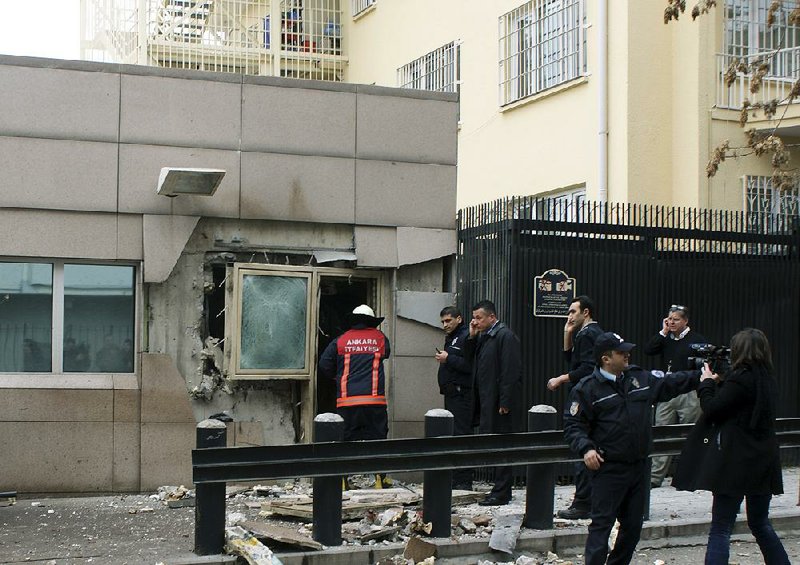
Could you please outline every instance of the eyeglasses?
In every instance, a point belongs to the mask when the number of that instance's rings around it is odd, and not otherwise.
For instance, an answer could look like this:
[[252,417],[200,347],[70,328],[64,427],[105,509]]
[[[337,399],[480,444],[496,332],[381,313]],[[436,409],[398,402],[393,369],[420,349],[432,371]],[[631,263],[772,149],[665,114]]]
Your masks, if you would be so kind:
[[686,309],[686,307],[682,305],[672,304],[670,308],[671,311],[685,311]]

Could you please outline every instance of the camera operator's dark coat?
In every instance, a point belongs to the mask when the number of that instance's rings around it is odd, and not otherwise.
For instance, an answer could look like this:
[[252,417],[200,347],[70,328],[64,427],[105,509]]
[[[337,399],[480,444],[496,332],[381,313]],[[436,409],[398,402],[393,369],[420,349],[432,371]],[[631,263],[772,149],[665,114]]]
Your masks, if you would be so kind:
[[697,390],[703,415],[691,433],[682,452],[672,485],[679,490],[707,490],[717,494],[737,495],[752,494],[782,494],[783,490],[779,450],[774,427],[777,386],[775,380],[763,366],[734,369],[718,384],[709,379],[703,381]]
[[514,417],[521,408],[521,377],[522,373],[521,346],[518,337],[504,324],[499,322],[484,334],[466,339],[465,358],[471,361],[474,381],[475,414],[479,416],[479,433],[505,433],[512,430],[498,428],[498,407],[506,407]]

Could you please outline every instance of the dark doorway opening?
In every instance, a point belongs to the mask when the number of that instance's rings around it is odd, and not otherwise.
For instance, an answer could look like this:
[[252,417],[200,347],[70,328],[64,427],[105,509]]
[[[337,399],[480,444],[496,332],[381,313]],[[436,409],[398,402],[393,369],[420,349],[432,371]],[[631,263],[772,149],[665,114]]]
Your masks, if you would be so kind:
[[[372,278],[360,278],[350,275],[330,275],[320,277],[319,288],[319,325],[317,329],[317,361],[331,341],[349,329],[349,316],[353,309],[361,304],[367,304],[376,310],[377,289],[376,280]],[[316,413],[336,412],[336,389],[335,380],[317,377],[316,386]]]

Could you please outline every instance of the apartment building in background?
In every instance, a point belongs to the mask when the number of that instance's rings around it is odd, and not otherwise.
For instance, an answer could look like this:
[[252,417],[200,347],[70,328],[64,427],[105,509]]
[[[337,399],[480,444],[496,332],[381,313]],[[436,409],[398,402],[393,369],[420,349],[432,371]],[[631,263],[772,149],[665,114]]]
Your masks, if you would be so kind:
[[[712,149],[725,138],[734,146],[744,144],[743,130],[737,125],[742,102],[786,97],[800,63],[800,33],[786,22],[792,3],[786,1],[771,28],[765,23],[770,0],[726,0],[694,23],[689,16],[665,26],[662,0],[612,2],[579,0],[253,0],[84,0],[84,57],[122,62],[360,83],[459,93],[460,99],[458,134],[458,203],[460,207],[510,195],[549,195],[569,201],[589,199],[797,214],[798,190],[779,192],[772,190],[770,162],[750,156],[726,163],[712,180],[706,177],[706,165]],[[770,54],[772,66],[758,95],[749,94],[750,74],[739,72],[731,88],[724,85],[723,76],[733,58],[749,61],[765,53]],[[797,111],[793,103],[780,125],[779,133],[792,138],[798,132]],[[772,129],[776,122],[759,117],[751,122],[757,129]]]

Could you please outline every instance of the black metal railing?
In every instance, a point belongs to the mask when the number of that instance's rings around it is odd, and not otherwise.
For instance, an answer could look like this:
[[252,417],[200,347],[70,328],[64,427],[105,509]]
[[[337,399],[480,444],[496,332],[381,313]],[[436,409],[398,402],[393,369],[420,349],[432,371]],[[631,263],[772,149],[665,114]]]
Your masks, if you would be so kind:
[[[217,514],[224,511],[224,483],[232,481],[254,481],[301,477],[338,479],[327,482],[327,490],[335,489],[339,507],[314,507],[315,525],[319,518],[318,512],[326,512],[330,520],[319,520],[327,524],[326,531],[331,532],[330,521],[338,520],[339,531],[341,526],[341,481],[337,478],[351,474],[372,474],[390,472],[423,471],[449,473],[454,469],[485,466],[526,465],[540,468],[577,460],[564,442],[562,429],[499,435],[485,435],[382,440],[351,442],[331,442],[262,447],[222,447],[200,448],[192,451],[193,479],[197,487],[196,518],[195,525],[196,553],[207,554],[221,552],[224,535],[224,517]],[[552,504],[555,486],[551,472],[548,480],[527,481],[526,526],[536,515],[535,527],[542,529],[552,528]],[[692,425],[654,427],[654,447],[651,455],[670,455],[679,453]],[[777,419],[776,430],[780,447],[800,447],[800,418]],[[449,536],[450,493],[424,491],[427,505],[439,503],[447,505],[444,524],[434,524],[434,530],[446,528]],[[551,501],[542,518],[540,504],[543,500]],[[529,414],[529,427],[536,429],[537,425]],[[331,516],[331,510],[338,511],[339,517]],[[549,415],[555,423],[554,410]]]

